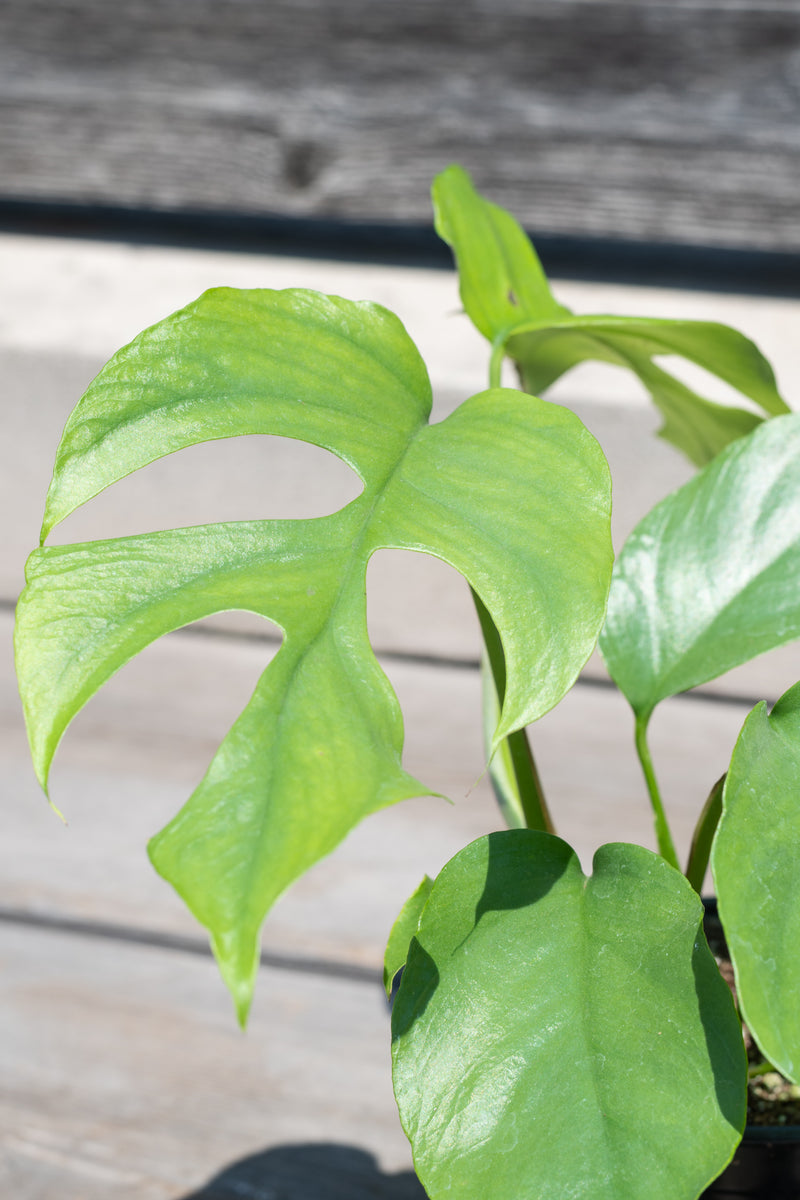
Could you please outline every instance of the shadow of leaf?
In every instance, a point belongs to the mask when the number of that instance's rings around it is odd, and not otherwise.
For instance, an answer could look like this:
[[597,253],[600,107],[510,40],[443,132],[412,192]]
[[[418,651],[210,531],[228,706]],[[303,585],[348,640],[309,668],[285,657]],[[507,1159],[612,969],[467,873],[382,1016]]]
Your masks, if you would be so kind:
[[574,855],[567,844],[549,834],[531,830],[512,830],[488,834],[488,861],[483,891],[475,909],[475,926],[487,913],[527,908],[532,906],[547,894],[563,875]]
[[356,1147],[322,1143],[309,1143],[273,1147],[242,1159],[225,1168],[200,1189],[184,1196],[181,1200],[426,1200],[426,1194],[412,1170],[389,1175],[381,1171],[370,1153]]

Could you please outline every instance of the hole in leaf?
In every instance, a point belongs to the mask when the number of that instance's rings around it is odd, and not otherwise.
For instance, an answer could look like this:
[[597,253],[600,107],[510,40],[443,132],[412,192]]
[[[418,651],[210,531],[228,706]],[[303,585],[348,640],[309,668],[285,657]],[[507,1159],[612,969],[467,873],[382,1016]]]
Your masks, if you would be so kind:
[[763,410],[736,389],[705,369],[677,355],[659,355],[652,358],[655,365],[666,371],[702,397],[724,405],[744,408],[763,416]]
[[299,440],[263,435],[249,435],[201,443],[163,457],[111,486],[56,527],[48,541],[58,543],[131,535],[163,529],[225,521],[306,518],[329,515],[359,496],[364,486],[353,470],[331,452]]
[[[238,610],[218,615],[157,639],[116,672],[78,714],[67,731],[57,753],[52,774],[52,794],[57,804],[60,796],[59,774],[77,768],[99,774],[182,783],[181,805],[201,779],[225,735],[250,699],[261,674],[279,649],[283,633],[273,622]],[[148,836],[175,814],[153,809]],[[65,800],[64,809],[68,820],[72,817]],[[110,798],[104,793],[101,804],[107,806]]]
[[468,585],[459,573],[443,560],[422,552],[383,549],[372,555],[367,571],[367,614],[370,639],[376,652],[391,652],[453,660],[478,661],[480,653],[480,632]]

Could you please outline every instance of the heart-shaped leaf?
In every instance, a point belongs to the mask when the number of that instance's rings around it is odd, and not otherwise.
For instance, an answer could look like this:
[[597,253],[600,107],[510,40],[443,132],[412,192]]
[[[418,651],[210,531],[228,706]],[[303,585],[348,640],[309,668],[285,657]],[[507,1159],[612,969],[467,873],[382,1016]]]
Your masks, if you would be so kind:
[[37,772],[44,786],[58,740],[71,719],[108,677],[159,635],[204,616],[232,608],[254,611],[281,626],[285,640],[186,807],[150,844],[151,859],[206,927],[242,1020],[250,1003],[262,917],[286,886],[332,848],[367,813],[428,789],[401,770],[402,718],[393,691],[372,655],[366,628],[365,575],[370,555],[385,546],[437,554],[465,575],[490,611],[503,641],[509,675],[496,740],[548,711],[568,689],[592,649],[603,615],[611,566],[608,469],[598,445],[572,413],[510,390],[497,389],[474,396],[437,426],[427,424],[432,396],[424,365],[398,319],[382,308],[304,292],[213,291],[144,334],[112,359],[74,411],[59,449],[43,532],[112,482],[165,453],[208,438],[258,432],[301,438],[339,454],[364,480],[364,492],[338,513],[313,520],[237,522],[36,551],[29,561],[16,634],[18,671]]
[[538,395],[568,370],[584,360],[602,361],[623,367],[637,375],[665,419],[659,435],[679,449],[697,466],[703,466],[731,441],[746,434],[764,419],[759,413],[739,407],[723,405],[703,398],[653,361],[656,356],[678,355],[717,375],[771,416],[789,411],[778,391],[771,366],[751,341],[733,329],[712,322],[602,316],[576,316],[554,300],[534,248],[514,217],[478,195],[464,170],[452,165],[435,179],[433,190],[437,232],[454,249],[459,271],[462,301],[469,317],[497,351],[505,352],[516,362],[524,389]]
[[660,502],[631,533],[615,566],[607,618],[600,645],[608,669],[643,724],[659,701],[710,680],[768,650],[800,637],[800,414],[777,417],[731,445],[692,480]]
[[800,854],[800,805],[797,798],[800,775],[800,683],[786,692],[768,715],[765,704],[759,704],[747,718],[734,750],[723,794],[723,812],[712,849],[712,866],[720,913],[736,975],[738,996],[743,1015],[764,1054],[784,1075],[800,1084],[800,1009],[796,1000],[800,991],[800,882],[797,865]]
[[596,852],[593,875],[586,879],[572,850],[561,840],[537,831],[515,830],[478,839],[449,862],[436,881],[413,939],[393,1013],[394,1086],[403,1124],[412,1143],[417,1172],[432,1200],[456,1195],[507,1200],[544,1196],[591,1197],[595,1200],[694,1200],[730,1159],[744,1125],[746,1065],[742,1037],[729,989],[721,978],[702,932],[702,905],[686,880],[663,860],[636,845],[610,844]]

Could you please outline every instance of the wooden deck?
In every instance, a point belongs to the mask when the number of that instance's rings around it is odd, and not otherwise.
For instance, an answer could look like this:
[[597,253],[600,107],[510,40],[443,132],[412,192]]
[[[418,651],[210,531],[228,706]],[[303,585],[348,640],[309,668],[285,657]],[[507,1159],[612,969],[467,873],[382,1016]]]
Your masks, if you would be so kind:
[[[215,283],[313,286],[386,303],[400,312],[431,363],[438,415],[485,382],[485,351],[457,309],[452,275],[38,239],[0,238],[0,272],[10,285],[0,298],[2,509],[9,517],[0,564],[0,747],[3,823],[0,862],[0,1195],[22,1200],[410,1200],[421,1197],[390,1093],[388,1012],[378,981],[384,942],[396,910],[425,872],[434,873],[464,842],[500,825],[485,779],[479,733],[478,635],[465,589],[449,569],[421,556],[387,554],[370,570],[370,622],[376,646],[407,714],[407,767],[455,801],[414,800],[373,817],[281,901],[265,927],[263,965],[250,1029],[242,1036],[200,933],[145,859],[144,844],[187,796],[276,646],[269,633],[239,615],[165,638],[124,670],[91,702],[67,736],[53,772],[53,796],[70,821],[66,828],[48,811],[29,766],[11,660],[12,608],[26,551],[33,546],[58,432],[71,406],[105,357],[135,332]],[[212,519],[322,511],[346,500],[350,479],[331,463],[280,439],[239,439],[175,457],[110,490],[64,526],[63,540]],[[648,810],[632,749],[630,716],[594,661],[571,696],[534,729],[536,753],[560,831],[577,846],[587,868],[597,844],[621,838],[652,843]],[[703,694],[668,702],[654,719],[653,748],[681,848],[686,849],[696,809],[724,763],[752,698],[776,695],[800,676],[798,653],[758,663]],[[615,520],[618,538],[659,495],[688,475],[677,455],[651,437],[655,419],[635,389],[610,369],[576,373],[560,390],[599,435],[618,478]],[[571,285],[559,291],[575,308],[708,316],[736,323],[774,357],[790,403],[800,392],[789,333],[800,317],[800,303]],[[191,482],[199,462],[206,466],[202,488]]]
[[430,222],[429,180],[450,161],[459,161],[531,228],[554,233],[799,251],[800,148],[797,58],[800,41],[800,8],[791,0],[492,0],[450,4],[408,0],[401,5],[364,0],[241,0],[221,6],[208,0],[131,0],[122,9],[103,0],[5,0],[0,9],[0,196],[176,209],[192,209]]

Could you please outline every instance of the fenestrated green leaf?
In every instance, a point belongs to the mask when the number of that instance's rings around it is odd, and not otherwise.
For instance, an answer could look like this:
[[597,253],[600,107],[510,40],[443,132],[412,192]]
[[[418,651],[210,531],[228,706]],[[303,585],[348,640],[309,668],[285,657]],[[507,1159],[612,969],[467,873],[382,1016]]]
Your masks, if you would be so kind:
[[775,418],[734,443],[688,483],[663,500],[636,527],[623,548],[615,568],[606,624],[599,644],[609,672],[643,722],[661,700],[708,681],[766,651],[800,637],[800,414]]
[[394,1085],[403,1125],[412,1143],[416,1171],[432,1200],[453,1196],[515,1200],[525,1197],[590,1197],[594,1200],[694,1200],[730,1159],[744,1125],[746,1065],[741,1033],[729,990],[720,976],[702,933],[702,904],[682,875],[642,847],[614,843],[598,850],[588,880],[570,848],[557,838],[536,831],[516,830],[479,839],[455,857],[436,880],[411,947],[392,1016]]
[[751,432],[763,420],[759,415],[736,406],[726,406],[703,398],[672,375],[643,357],[630,360],[632,368],[650,392],[651,397],[663,416],[664,422],[657,435],[682,450],[693,464],[699,467],[706,465],[731,442]]
[[433,885],[433,880],[426,874],[417,888],[404,904],[391,930],[384,957],[383,981],[387,996],[391,995],[394,979],[406,961],[410,942],[418,929],[419,920]]
[[797,863],[800,857],[800,683],[786,692],[768,715],[765,704],[759,704],[747,718],[736,745],[723,794],[723,812],[712,850],[712,866],[720,913],[735,970],[739,1002],[745,1020],[766,1057],[788,1078],[800,1083],[800,876]]
[[110,484],[161,456],[195,443],[237,435],[264,433],[299,438],[332,451],[362,475],[362,462],[375,474],[392,466],[411,431],[430,414],[431,394],[426,368],[398,319],[382,307],[299,289],[281,291],[220,288],[205,292],[198,300],[144,332],[112,358],[89,387],[67,422],[59,448],[42,530],[42,541],[57,523]]
[[752,342],[732,328],[709,322],[573,314],[554,300],[530,239],[510,215],[476,193],[467,174],[459,167],[450,167],[435,179],[433,190],[437,232],[454,250],[459,271],[462,301],[473,323],[495,347],[503,347],[519,368],[523,388],[538,395],[574,366],[588,360],[611,363],[635,372],[665,419],[659,435],[679,449],[697,466],[702,466],[731,441],[746,434],[763,419],[758,413],[739,407],[719,404],[700,396],[652,360],[655,356],[678,355],[717,375],[771,416],[789,411],[778,392],[771,366]]
[[37,770],[44,785],[59,737],[83,704],[120,667],[161,633],[231,607],[256,612],[281,626],[285,640],[186,807],[150,844],[152,860],[211,933],[214,948],[242,1018],[249,1003],[256,963],[258,930],[269,905],[292,880],[334,847],[364,814],[428,789],[401,770],[402,718],[394,694],[372,655],[366,631],[365,578],[369,557],[382,546],[414,549],[437,555],[464,573],[490,610],[504,641],[509,680],[497,738],[545,713],[565,693],[590,652],[602,619],[610,571],[608,468],[594,439],[570,412],[502,388],[475,396],[441,424],[429,427],[430,390],[423,364],[399,321],[381,308],[300,292],[225,292],[213,292],[145,334],[101,372],[67,426],[50,495],[50,518],[63,516],[117,478],[169,451],[206,437],[258,431],[300,437],[336,452],[357,470],[365,484],[363,494],[336,514],[313,520],[230,523],[81,545],[40,549],[31,557],[17,625],[18,671]]
[[771,367],[752,342],[730,327],[710,322],[603,316],[567,316],[544,324],[539,318],[526,329],[521,328],[507,341],[507,351],[518,365],[523,386],[532,393],[542,392],[571,367],[588,360],[607,362],[630,370],[638,376],[665,420],[658,434],[684,453],[695,466],[703,466],[733,440],[743,436],[764,420],[761,415],[748,409],[714,402],[699,395],[652,359],[675,354],[710,371],[751,400],[767,415],[780,415],[790,411],[778,393]]
[[531,320],[527,329],[520,325],[508,347],[510,353],[527,369],[528,358],[535,364],[539,342],[555,348],[565,336],[568,347],[582,347],[580,360],[561,351],[568,366],[588,357],[632,367],[639,357],[678,355],[708,370],[758,404],[767,414],[780,415],[789,410],[777,391],[774,374],[768,362],[751,341],[735,329],[719,323],[708,321],[599,315],[579,315],[567,314],[551,325],[539,324]]

